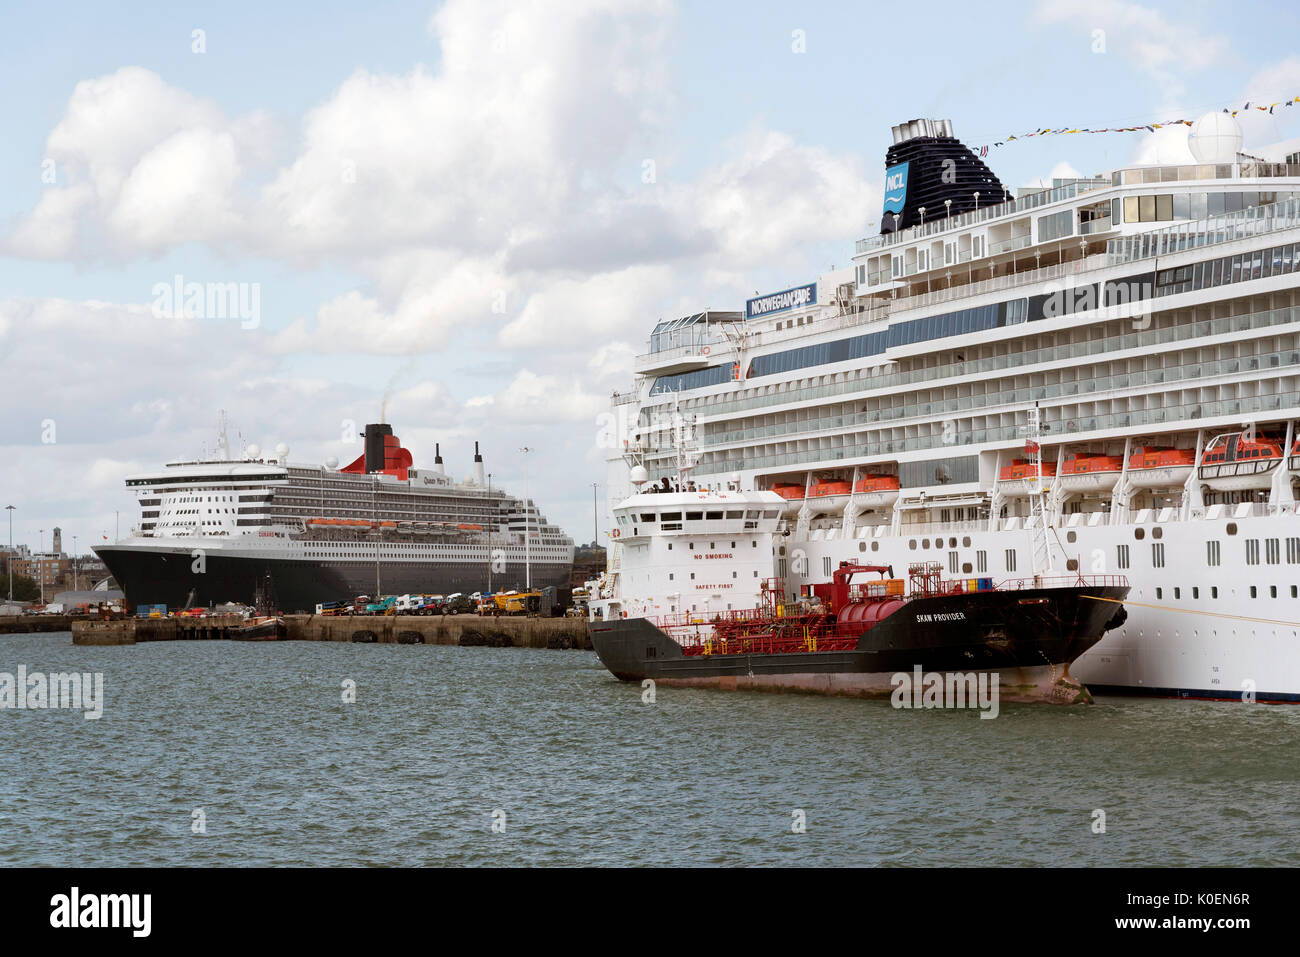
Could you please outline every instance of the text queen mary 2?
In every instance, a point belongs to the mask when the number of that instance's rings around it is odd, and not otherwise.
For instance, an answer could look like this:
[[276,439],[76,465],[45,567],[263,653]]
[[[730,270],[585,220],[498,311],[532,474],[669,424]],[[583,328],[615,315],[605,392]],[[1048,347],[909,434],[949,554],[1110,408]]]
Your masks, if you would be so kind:
[[611,563],[590,606],[589,635],[602,663],[620,680],[653,680],[666,685],[811,692],[869,697],[889,696],[899,673],[996,674],[1002,700],[1072,703],[1091,699],[1086,689],[1069,675],[1069,664],[1123,621],[1128,582],[1121,576],[1036,577],[996,582],[989,578],[944,580],[937,563],[912,563],[904,580],[888,566],[841,562],[822,583],[805,586],[800,595],[787,594],[785,582],[773,576],[773,540],[785,501],[773,491],[741,491],[737,477],[716,486],[698,485],[689,479],[691,420],[677,417],[678,474],[649,486],[643,465],[632,465],[632,480],[641,489],[614,507],[617,561]]

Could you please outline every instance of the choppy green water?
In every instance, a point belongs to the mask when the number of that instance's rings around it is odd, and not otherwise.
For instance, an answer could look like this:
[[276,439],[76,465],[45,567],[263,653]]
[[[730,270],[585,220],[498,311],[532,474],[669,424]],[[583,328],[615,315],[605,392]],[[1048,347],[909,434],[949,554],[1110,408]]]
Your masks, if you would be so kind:
[[[590,652],[310,643],[173,642],[121,647],[76,647],[67,634],[0,636],[0,670],[104,672],[106,712],[93,722],[72,711],[0,711],[0,864],[146,865],[706,864],[875,865],[1057,864],[1300,865],[1300,707],[1103,698],[1093,707],[1004,706],[996,720],[979,720],[976,712],[896,711],[883,702],[661,688],[654,704],[642,704],[640,687],[614,682]],[[357,682],[356,704],[341,702],[343,679]],[[203,809],[207,834],[192,834],[192,812]],[[1095,808],[1106,814],[1106,834],[1091,832]],[[805,813],[806,833],[792,833],[796,808]],[[491,829],[496,810],[505,811],[505,832]]]

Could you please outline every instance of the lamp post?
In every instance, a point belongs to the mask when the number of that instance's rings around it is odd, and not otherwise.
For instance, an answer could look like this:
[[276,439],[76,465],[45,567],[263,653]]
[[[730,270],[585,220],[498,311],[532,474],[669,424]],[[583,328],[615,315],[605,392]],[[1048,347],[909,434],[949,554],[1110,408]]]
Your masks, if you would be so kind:
[[45,568],[43,556],[44,551],[43,544],[43,529],[39,529],[37,561],[38,576],[40,580],[40,600],[42,605],[45,605],[44,592],[44,588]]
[[978,191],[973,192],[975,204],[975,211],[978,212],[979,206],[978,207],[979,202],[980,192]]
[[5,507],[9,515],[9,550],[7,553],[7,574],[9,586],[8,591],[8,597],[10,602],[12,602],[13,596],[13,584],[12,561],[13,554],[12,535],[12,514],[16,507],[10,504]]
[[529,497],[529,479],[527,461],[527,455],[533,450],[528,447],[522,447],[519,451],[525,455],[524,464],[525,494],[524,506],[525,510],[525,545],[526,567],[526,590],[531,592],[531,505]]
[[487,476],[488,484],[488,502],[487,531],[488,555],[487,594],[492,594],[492,573],[493,569],[492,542],[492,527],[493,517],[491,484],[492,474],[488,472]]
[[951,212],[951,208],[952,200],[947,198],[944,202],[946,213],[946,219],[950,220]]
[[592,483],[593,493],[593,545],[599,548],[598,510],[597,512],[597,493],[598,483]]
[[78,589],[77,566],[77,545],[76,547],[77,536],[73,534],[72,538],[74,545],[74,549],[72,557],[72,564],[74,575],[74,592]]

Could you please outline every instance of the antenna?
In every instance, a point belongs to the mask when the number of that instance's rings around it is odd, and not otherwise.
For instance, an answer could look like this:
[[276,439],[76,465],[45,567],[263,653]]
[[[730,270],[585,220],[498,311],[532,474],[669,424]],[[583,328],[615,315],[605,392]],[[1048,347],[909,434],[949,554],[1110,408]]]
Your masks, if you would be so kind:
[[225,461],[229,460],[229,445],[227,431],[226,412],[222,408],[219,412],[218,453],[220,460]]

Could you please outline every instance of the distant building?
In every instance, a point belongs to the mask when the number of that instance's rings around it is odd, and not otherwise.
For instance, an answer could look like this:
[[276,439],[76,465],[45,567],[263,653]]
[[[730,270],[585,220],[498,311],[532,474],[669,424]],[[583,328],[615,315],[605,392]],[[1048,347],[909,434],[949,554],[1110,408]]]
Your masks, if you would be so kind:
[[123,592],[119,590],[79,590],[77,591],[63,591],[55,594],[51,600],[56,603],[62,603],[67,610],[83,604],[97,604],[101,602],[121,602],[124,597]]

